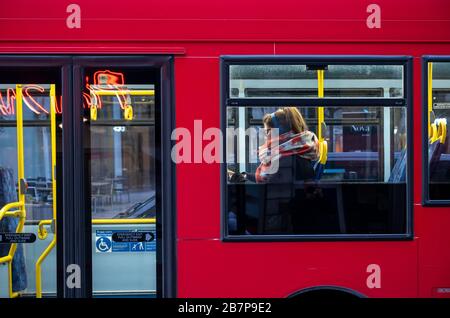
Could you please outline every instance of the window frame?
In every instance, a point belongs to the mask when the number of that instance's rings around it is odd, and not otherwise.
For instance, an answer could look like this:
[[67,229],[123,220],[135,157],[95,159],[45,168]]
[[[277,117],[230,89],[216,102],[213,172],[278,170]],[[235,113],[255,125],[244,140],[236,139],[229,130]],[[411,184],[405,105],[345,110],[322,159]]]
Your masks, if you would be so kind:
[[450,55],[424,55],[422,58],[422,103],[422,141],[423,145],[422,150],[422,206],[429,206],[446,207],[450,206],[450,199],[444,200],[430,199],[429,183],[428,144],[428,71],[428,62],[446,62],[450,63]]
[[[387,107],[406,107],[407,142],[406,211],[406,229],[404,233],[386,234],[291,234],[275,235],[271,234],[265,235],[228,235],[228,217],[227,208],[228,196],[226,172],[227,166],[226,160],[220,164],[220,191],[221,221],[220,228],[222,242],[267,242],[300,241],[387,241],[411,240],[414,238],[413,223],[413,113],[412,102],[413,98],[412,77],[413,60],[412,56],[344,55],[239,55],[221,55],[220,60],[220,113],[221,131],[226,137],[227,119],[227,107],[270,106],[286,106],[295,105],[299,107],[306,106],[315,107],[340,106],[344,105],[350,107],[372,106]],[[229,70],[230,65],[240,65],[263,65],[268,64],[275,65],[288,64],[296,65],[300,64],[317,65],[331,64],[336,65],[403,65],[403,98],[299,98],[295,99],[283,98],[276,99],[238,98],[229,98],[230,87]],[[222,148],[223,154],[226,154],[226,143],[223,143]]]

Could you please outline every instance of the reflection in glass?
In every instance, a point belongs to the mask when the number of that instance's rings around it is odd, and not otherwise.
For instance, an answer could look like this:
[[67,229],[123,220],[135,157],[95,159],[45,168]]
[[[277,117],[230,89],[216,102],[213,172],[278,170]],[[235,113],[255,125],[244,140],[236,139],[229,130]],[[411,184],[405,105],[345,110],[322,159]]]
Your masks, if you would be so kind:
[[[155,112],[154,85],[145,83],[142,70],[130,69],[123,71],[116,71],[88,69],[86,78],[91,82],[85,83],[84,102],[84,108],[97,107],[97,118],[90,120],[91,186],[91,201],[93,218],[103,219],[118,218],[147,218],[155,216]],[[125,115],[125,107],[132,107],[132,120],[126,120]]]
[[101,126],[91,123],[91,170],[92,212],[94,218],[131,218],[154,217],[154,202],[150,203],[151,210],[134,213],[133,208],[138,204],[144,203],[155,196],[154,139],[154,127],[125,125],[117,126]]

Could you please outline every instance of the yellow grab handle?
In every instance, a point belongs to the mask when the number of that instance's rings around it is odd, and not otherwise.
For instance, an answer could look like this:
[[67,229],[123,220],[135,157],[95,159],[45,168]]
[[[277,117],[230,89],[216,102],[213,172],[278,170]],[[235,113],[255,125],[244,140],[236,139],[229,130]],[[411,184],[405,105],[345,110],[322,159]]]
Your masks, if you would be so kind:
[[438,128],[436,123],[432,123],[430,126],[431,135],[430,142],[432,143],[436,141],[439,137],[438,132]]
[[319,162],[323,165],[325,165],[327,161],[327,157],[328,149],[327,141],[326,140],[322,140],[324,141],[320,142],[320,147],[319,145],[320,153]]
[[441,119],[439,123],[439,142],[442,144],[444,144],[446,140],[447,130],[447,123],[446,119]]
[[90,118],[92,121],[96,121],[97,119],[97,106],[93,105],[91,105],[90,110]]
[[124,111],[124,119],[127,120],[133,120],[133,107],[130,105],[126,105]]

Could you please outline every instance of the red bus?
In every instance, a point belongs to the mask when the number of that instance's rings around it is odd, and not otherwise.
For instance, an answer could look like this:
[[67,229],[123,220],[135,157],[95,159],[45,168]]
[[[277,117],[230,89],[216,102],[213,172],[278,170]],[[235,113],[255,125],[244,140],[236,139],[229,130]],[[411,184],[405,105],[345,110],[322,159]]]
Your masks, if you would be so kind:
[[[18,0],[2,3],[0,22],[0,297],[296,297],[331,294],[361,297],[450,297],[450,236],[450,153],[447,125],[450,114],[450,8],[447,1],[257,1],[131,1],[123,3],[100,1],[47,1],[31,2]],[[264,154],[277,166],[275,171],[267,170]],[[273,140],[283,144],[272,147]]]

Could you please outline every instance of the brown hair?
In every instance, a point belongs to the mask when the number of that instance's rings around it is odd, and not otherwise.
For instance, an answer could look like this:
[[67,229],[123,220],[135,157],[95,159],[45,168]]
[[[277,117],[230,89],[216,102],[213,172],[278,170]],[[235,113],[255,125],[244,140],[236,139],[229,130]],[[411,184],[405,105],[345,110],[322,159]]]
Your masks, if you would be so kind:
[[[304,131],[308,130],[306,123],[298,109],[295,107],[284,107],[278,109],[275,113],[274,111],[274,116],[276,116],[279,123],[293,131],[295,133],[300,133]],[[269,127],[274,128],[272,121],[272,114],[266,114],[263,118],[263,123]]]

